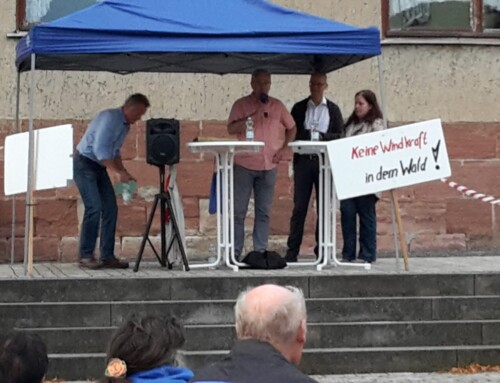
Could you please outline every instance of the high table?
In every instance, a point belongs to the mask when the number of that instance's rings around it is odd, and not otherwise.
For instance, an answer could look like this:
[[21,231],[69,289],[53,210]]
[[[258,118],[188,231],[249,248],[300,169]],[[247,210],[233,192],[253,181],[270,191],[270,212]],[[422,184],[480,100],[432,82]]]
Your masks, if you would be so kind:
[[371,264],[367,263],[362,264],[338,261],[336,254],[336,196],[333,182],[333,178],[327,150],[328,141],[295,141],[288,144],[294,153],[302,154],[317,155],[319,163],[319,191],[317,196],[318,210],[318,257],[316,261],[312,262],[300,262],[288,263],[288,266],[305,266],[303,265],[316,266],[316,270],[321,270],[327,265],[332,264],[335,266],[345,266],[362,267],[368,270],[371,268]]
[[186,144],[193,153],[210,153],[215,156],[217,173],[216,181],[217,201],[217,259],[213,262],[190,265],[191,269],[197,268],[214,267],[220,264],[223,260],[228,267],[236,271],[242,266],[247,265],[237,261],[235,257],[234,238],[234,185],[233,166],[234,154],[241,152],[259,152],[264,146],[264,142],[256,141],[208,141],[204,142],[194,142]]

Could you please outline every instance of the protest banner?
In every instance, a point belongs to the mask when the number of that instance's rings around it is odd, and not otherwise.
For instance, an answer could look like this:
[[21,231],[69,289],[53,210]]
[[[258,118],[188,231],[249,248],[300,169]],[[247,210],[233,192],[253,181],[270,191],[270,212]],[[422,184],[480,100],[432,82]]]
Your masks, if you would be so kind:
[[402,126],[372,133],[336,140],[329,143],[327,149],[333,175],[336,192],[339,199],[345,199],[435,180],[451,176],[451,171],[440,118]]

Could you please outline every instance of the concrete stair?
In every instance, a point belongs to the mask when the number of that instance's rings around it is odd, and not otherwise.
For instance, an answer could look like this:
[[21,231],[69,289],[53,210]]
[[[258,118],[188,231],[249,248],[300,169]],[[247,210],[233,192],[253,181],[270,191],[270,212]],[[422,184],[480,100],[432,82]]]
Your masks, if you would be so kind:
[[106,345],[114,329],[132,312],[146,312],[152,314],[174,313],[186,326],[187,342],[182,355],[187,365],[194,369],[225,354],[234,340],[233,305],[238,292],[247,287],[269,282],[294,285],[302,288],[307,299],[308,317],[308,340],[301,368],[310,374],[444,371],[454,366],[472,363],[500,364],[500,274],[374,274],[328,275],[312,272],[301,275],[278,272],[274,275],[258,276],[215,271],[164,278],[122,278],[52,279],[0,281],[0,331],[15,328],[36,332],[46,340],[50,354],[50,376],[72,380],[98,377],[102,375]]

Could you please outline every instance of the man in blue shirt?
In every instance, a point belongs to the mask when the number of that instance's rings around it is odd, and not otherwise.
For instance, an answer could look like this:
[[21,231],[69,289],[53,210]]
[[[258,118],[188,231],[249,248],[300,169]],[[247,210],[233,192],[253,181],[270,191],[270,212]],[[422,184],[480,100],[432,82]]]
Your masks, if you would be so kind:
[[[100,112],[91,122],[77,147],[74,157],[74,180],[80,192],[84,205],[84,215],[81,227],[79,253],[81,267],[93,269],[102,268],[127,268],[129,263],[117,259],[114,254],[115,235],[118,211],[116,199],[112,183],[108,174],[108,170],[115,172],[118,176],[119,181],[125,183],[135,179],[128,172],[123,165],[120,154],[120,150],[126,136],[130,129],[130,125],[140,120],[150,105],[149,100],[143,94],[134,94],[129,97],[121,108],[110,109]],[[99,263],[93,256],[98,234],[100,226],[100,259]]]

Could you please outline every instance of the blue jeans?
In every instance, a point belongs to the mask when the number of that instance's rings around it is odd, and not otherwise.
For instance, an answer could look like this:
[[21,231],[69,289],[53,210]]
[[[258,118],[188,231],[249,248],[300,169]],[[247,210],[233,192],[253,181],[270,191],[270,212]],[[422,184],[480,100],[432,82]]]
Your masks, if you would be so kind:
[[115,235],[118,211],[115,194],[112,183],[105,167],[76,152],[73,161],[74,180],[79,190],[84,206],[84,215],[80,235],[80,245],[79,252],[80,258],[92,258],[96,244],[99,228],[100,226],[100,260],[109,260],[114,258]]
[[248,169],[234,164],[234,224],[235,256],[240,257],[243,248],[245,235],[244,224],[252,191],[254,194],[254,210],[253,245],[255,251],[263,252],[267,250],[269,231],[269,214],[272,203],[274,192],[276,179],[277,169],[258,171]]
[[360,232],[359,237],[360,248],[358,258],[366,261],[373,262],[376,260],[376,203],[378,199],[374,194],[371,194],[350,199],[342,200],[340,205],[341,215],[341,224],[344,243],[342,254],[343,259],[351,261],[356,258],[357,226],[357,215],[359,215]]

